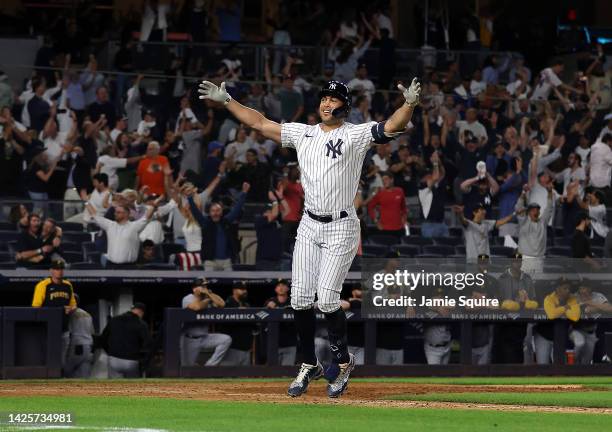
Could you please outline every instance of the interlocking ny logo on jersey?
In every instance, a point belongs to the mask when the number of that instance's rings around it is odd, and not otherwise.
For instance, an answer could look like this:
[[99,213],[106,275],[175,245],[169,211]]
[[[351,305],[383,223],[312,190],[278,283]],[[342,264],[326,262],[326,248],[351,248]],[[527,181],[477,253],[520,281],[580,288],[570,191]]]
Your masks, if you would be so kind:
[[330,153],[332,153],[331,157],[334,159],[337,158],[338,155],[342,155],[341,147],[343,143],[342,139],[338,139],[336,143],[334,145],[333,140],[330,140],[326,145],[327,150],[326,152],[326,156],[330,158]]

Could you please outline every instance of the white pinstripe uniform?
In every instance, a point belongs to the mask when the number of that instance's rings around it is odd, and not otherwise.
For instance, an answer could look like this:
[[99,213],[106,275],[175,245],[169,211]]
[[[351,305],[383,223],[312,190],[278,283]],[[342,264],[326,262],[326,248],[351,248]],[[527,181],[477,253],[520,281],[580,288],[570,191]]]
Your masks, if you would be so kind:
[[[358,249],[360,226],[353,203],[357,190],[365,155],[373,139],[372,128],[377,122],[371,122],[358,125],[345,122],[338,128],[325,133],[319,125],[310,126],[298,123],[283,123],[281,129],[281,146],[296,148],[301,174],[301,179],[305,194],[305,212],[298,229],[293,257],[292,272],[291,305],[295,310],[307,309],[313,306],[316,293],[318,308],[325,313],[331,313],[339,308],[342,285]],[[308,211],[319,216],[332,216],[333,221],[326,223],[315,220],[308,216]],[[348,217],[340,218],[341,211],[347,211]]]

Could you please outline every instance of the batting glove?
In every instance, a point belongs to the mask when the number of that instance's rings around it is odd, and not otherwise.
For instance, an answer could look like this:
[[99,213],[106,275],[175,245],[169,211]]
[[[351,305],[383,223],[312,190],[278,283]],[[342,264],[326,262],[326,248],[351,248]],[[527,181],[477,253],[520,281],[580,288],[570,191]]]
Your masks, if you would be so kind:
[[232,98],[226,90],[225,83],[226,82],[222,82],[220,86],[218,86],[211,82],[207,81],[202,81],[199,86],[198,93],[200,94],[199,99],[209,99],[213,101],[222,103],[226,106]]
[[405,103],[412,106],[419,105],[421,88],[420,84],[417,80],[417,78],[413,78],[412,83],[407,90],[402,84],[398,84],[397,88],[401,91],[405,99]]

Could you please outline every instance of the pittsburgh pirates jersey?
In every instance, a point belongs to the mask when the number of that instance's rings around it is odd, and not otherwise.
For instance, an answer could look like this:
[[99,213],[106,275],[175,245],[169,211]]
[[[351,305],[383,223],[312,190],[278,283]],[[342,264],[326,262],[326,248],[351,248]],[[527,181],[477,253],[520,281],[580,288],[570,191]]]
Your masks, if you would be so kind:
[[295,148],[301,172],[301,179],[305,194],[305,209],[319,215],[328,215],[345,210],[352,209],[355,196],[357,191],[364,158],[371,142],[374,140],[373,130],[377,123],[371,122],[357,125],[350,123],[344,122],[342,126],[325,133],[319,125],[309,125],[298,123],[285,123],[281,125],[281,146]]

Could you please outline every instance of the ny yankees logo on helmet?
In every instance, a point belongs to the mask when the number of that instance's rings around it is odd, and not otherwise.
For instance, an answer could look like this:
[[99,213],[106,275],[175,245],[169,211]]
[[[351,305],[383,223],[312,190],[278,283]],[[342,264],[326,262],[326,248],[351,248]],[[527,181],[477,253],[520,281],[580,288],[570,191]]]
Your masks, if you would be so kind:
[[331,90],[335,90],[336,88],[336,83],[332,82],[329,85],[329,89]]
[[343,139],[338,139],[334,145],[333,140],[330,140],[326,145],[326,150],[327,148],[326,155],[328,157],[330,157],[330,152],[332,153],[331,157],[332,159],[336,159],[338,155],[342,155],[341,147],[343,143]]

